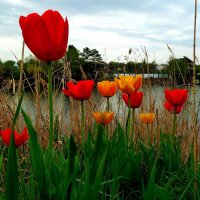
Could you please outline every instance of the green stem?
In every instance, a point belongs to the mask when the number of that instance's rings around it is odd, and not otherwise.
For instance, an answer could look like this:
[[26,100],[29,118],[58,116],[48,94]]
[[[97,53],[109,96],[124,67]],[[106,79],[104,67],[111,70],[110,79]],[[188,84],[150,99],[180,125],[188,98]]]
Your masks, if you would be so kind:
[[149,124],[147,124],[147,128],[148,142],[149,147],[151,144],[151,140],[150,129]]
[[[175,136],[177,125],[176,120],[177,122],[176,117],[176,113],[174,113],[173,123],[173,127],[171,141],[172,139],[171,143],[172,147],[175,143]],[[176,108],[175,106],[175,110],[176,112]]]
[[[177,127],[176,122],[176,113],[174,113],[173,124],[172,134],[174,135],[176,131],[176,125]],[[175,109],[173,110],[176,110],[176,106]]]
[[51,150],[53,147],[53,136],[54,132],[53,121],[53,104],[52,89],[52,74],[51,63],[48,63],[49,67],[48,65],[48,95],[49,111],[49,134],[50,132],[49,144],[48,148]]
[[129,104],[128,109],[128,113],[127,120],[126,129],[126,133],[129,137],[130,133],[130,115],[131,111],[130,106],[130,95],[128,95],[128,106]]
[[81,102],[81,113],[82,111],[81,116],[81,126],[82,140],[82,146],[84,143],[84,108],[83,99]]
[[108,98],[107,96],[107,112],[109,112],[110,108],[109,96]]
[[135,134],[134,136],[134,131],[135,117],[135,108],[133,108],[132,115],[132,138],[134,142],[135,136],[134,138]]

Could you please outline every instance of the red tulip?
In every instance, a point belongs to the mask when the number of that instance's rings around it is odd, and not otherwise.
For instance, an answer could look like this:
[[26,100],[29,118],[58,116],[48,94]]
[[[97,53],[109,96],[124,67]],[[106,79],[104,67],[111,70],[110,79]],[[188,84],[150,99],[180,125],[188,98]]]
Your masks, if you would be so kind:
[[[14,135],[15,145],[16,147],[20,146],[26,142],[28,138],[28,135],[27,128],[24,128],[23,132],[20,134],[19,134],[15,131],[14,130]],[[0,132],[2,134],[0,134],[4,143],[5,143],[8,147],[10,143],[11,133],[12,135],[12,130],[8,128]]]
[[175,114],[179,114],[182,110],[183,106],[172,106],[170,103],[166,102],[165,102],[164,106],[166,110],[167,110],[171,113]]
[[129,95],[128,95],[124,93],[123,92],[122,97],[124,101],[129,108],[130,105],[130,108],[139,108],[141,106],[143,97],[143,92],[136,92],[131,94],[130,95],[130,101],[129,99]]
[[185,89],[172,89],[174,90],[165,89],[165,97],[167,101],[171,106],[175,106],[175,107],[179,106],[183,106],[183,105],[186,101],[188,97],[188,91]]
[[76,100],[88,100],[90,97],[92,93],[92,88],[93,90],[94,84],[95,84],[93,80],[81,80],[83,81],[79,81],[76,85],[72,82],[71,81],[67,82],[67,88],[69,89],[63,89],[63,92],[65,95],[73,97]]
[[41,16],[36,13],[29,14],[27,17],[21,16],[19,20],[19,24],[20,24],[22,30],[22,34],[25,42],[28,47],[37,58],[43,61],[47,62],[57,60],[63,57],[65,54],[68,42],[68,21],[66,17],[65,21],[58,11],[47,10],[47,11]]

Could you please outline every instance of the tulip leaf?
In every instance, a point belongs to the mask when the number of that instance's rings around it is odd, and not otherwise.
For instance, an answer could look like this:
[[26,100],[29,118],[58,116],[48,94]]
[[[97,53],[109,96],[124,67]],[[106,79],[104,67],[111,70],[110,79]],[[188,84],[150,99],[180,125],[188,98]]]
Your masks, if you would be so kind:
[[99,192],[100,188],[100,185],[102,181],[104,168],[105,168],[105,163],[107,156],[107,151],[108,153],[107,149],[106,149],[99,163],[99,165],[97,169],[96,174],[95,180],[92,188],[93,188],[92,192],[93,191],[91,195],[92,195],[92,198],[90,199],[98,199]]
[[75,163],[76,165],[75,158],[76,160],[77,149],[76,144],[72,135],[71,134],[70,138],[68,154],[68,158],[65,163],[64,165],[63,174],[64,179],[63,180],[63,185],[62,190],[63,188],[63,194],[62,199],[66,198],[65,197],[65,194],[67,191],[69,185],[72,179],[77,171],[76,168],[77,170]]
[[0,173],[2,169],[3,159],[3,150],[0,156]]
[[62,199],[61,190],[61,184],[60,184],[63,177],[62,178],[61,170],[60,166],[56,163],[56,159],[54,158],[51,163],[50,173],[49,171],[51,182],[55,188],[55,190],[52,195],[52,198],[56,200],[60,200]]
[[13,118],[12,125],[12,130],[14,130],[14,127],[15,125],[20,112],[21,104],[22,104],[23,96],[24,93],[23,92],[20,98],[19,103],[18,103],[16,111]]
[[147,200],[154,200],[155,198],[155,180],[157,168],[157,157],[156,157],[153,164],[150,175],[149,180],[145,194],[144,199]]
[[30,119],[24,111],[22,108],[22,113],[26,124],[28,128],[29,138],[30,149],[31,159],[33,170],[34,175],[37,181],[39,191],[41,196],[44,197],[47,195],[46,187],[46,180],[44,170],[44,166],[43,153],[41,147],[38,142],[37,135],[35,130]]
[[16,200],[18,199],[19,185],[18,177],[17,160],[16,149],[15,144],[13,131],[11,135],[11,140],[8,151],[8,161],[6,169],[6,182],[5,195],[5,199],[8,200]]

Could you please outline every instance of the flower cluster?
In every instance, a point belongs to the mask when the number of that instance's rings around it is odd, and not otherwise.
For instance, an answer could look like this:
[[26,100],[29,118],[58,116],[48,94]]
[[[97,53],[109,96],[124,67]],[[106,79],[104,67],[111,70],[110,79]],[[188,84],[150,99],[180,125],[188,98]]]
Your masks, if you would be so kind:
[[[19,23],[22,30],[22,34],[25,42],[28,47],[33,53],[37,58],[43,61],[48,62],[60,59],[64,56],[67,48],[68,40],[69,27],[67,18],[63,19],[63,18],[58,11],[48,10],[41,15],[41,16],[36,13],[32,13],[25,17],[21,16],[19,20]],[[107,98],[107,112],[94,112],[93,115],[97,123],[105,125],[110,123],[113,119],[114,113],[110,111],[110,106],[109,99],[116,94],[118,88],[122,93],[122,98],[125,103],[128,107],[133,109],[141,107],[143,96],[143,92],[137,92],[142,86],[142,75],[130,76],[126,76],[120,75],[119,78],[115,78],[114,81],[107,81],[107,80],[97,83],[97,88],[100,95]],[[75,84],[69,80],[66,84],[66,88],[63,89],[63,93],[67,96],[71,97],[75,100],[81,101],[88,100],[92,93],[95,83],[93,80],[82,80]],[[188,91],[185,89],[175,89],[173,90],[165,89],[165,95],[166,101],[163,106],[170,112],[175,114],[179,114],[182,110],[185,103],[188,97]],[[145,114],[141,114],[140,118],[142,122],[147,124],[152,123],[155,117],[155,113],[149,113]],[[2,138],[5,138],[5,133],[1,132]],[[7,135],[10,135],[10,131],[6,130]],[[14,131],[15,138],[17,138],[17,134]]]

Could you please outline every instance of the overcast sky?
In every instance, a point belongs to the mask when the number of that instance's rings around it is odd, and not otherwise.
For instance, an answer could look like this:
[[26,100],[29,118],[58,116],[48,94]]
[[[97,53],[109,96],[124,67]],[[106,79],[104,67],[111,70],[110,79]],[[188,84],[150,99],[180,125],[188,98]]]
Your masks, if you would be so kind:
[[[84,47],[95,48],[100,52],[104,60],[108,61],[112,60],[123,59],[124,55],[128,55],[128,51],[131,47],[134,51],[128,60],[140,60],[144,58],[142,49],[146,48],[150,62],[154,60],[158,63],[166,63],[171,54],[167,48],[167,44],[173,49],[174,53],[177,58],[187,56],[192,59],[194,8],[194,0],[0,0],[0,58],[4,61],[9,59],[16,60],[11,51],[20,59],[21,58],[22,40],[21,30],[18,21],[21,15],[25,16],[33,12],[41,14],[46,10],[50,9],[57,10],[61,13],[63,17],[67,16],[69,23],[69,44],[72,44],[81,51]],[[199,51],[200,35],[198,25],[200,21],[198,17],[197,22],[197,58],[200,58],[200,49]],[[27,47],[24,52],[27,57],[30,53]]]

